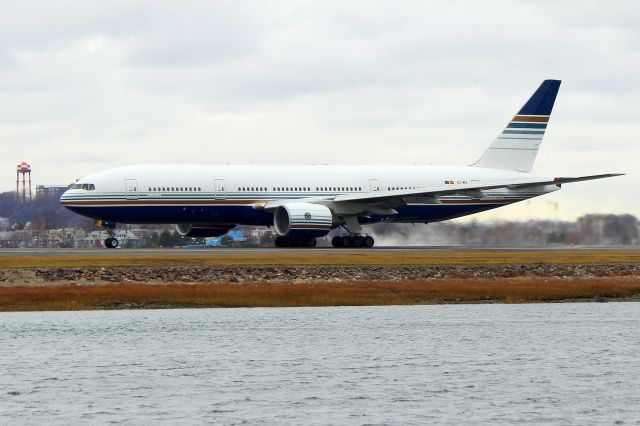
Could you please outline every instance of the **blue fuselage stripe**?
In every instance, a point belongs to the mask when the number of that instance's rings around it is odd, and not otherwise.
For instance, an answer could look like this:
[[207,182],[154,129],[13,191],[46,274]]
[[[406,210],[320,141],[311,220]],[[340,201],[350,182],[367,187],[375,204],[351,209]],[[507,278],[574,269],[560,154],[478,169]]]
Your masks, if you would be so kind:
[[[123,206],[67,206],[71,211],[90,217],[121,223],[154,223],[158,224],[177,223],[229,223],[259,226],[273,226],[273,216],[270,212],[255,209],[251,206],[243,205],[225,205],[185,206],[177,205],[165,206],[125,205]],[[517,200],[506,200],[502,203],[491,202],[474,204],[413,204],[397,207],[398,215],[373,215],[360,218],[361,223],[374,223],[383,221],[398,222],[429,222],[449,219],[495,208]]]

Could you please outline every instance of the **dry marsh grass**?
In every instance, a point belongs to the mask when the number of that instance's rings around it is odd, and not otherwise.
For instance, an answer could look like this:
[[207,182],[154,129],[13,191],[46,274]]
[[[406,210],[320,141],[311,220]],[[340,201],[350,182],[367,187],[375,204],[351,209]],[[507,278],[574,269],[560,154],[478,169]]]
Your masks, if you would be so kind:
[[458,279],[442,281],[368,282],[306,284],[236,284],[232,285],[188,284],[150,285],[138,284],[41,286],[37,287],[12,287],[0,288],[0,311],[71,310],[106,309],[128,307],[138,308],[189,307],[275,307],[401,305],[446,303],[486,303],[490,302],[523,303],[602,298],[640,298],[640,279],[610,278],[572,279],[527,277],[515,279]]
[[147,254],[109,253],[93,255],[70,255],[0,256],[0,268],[9,269],[30,268],[127,266],[136,267],[167,266],[257,266],[280,265],[474,265],[482,264],[489,265],[546,263],[569,264],[640,263],[640,251],[595,251],[587,250],[529,251],[443,251],[411,252],[397,251],[341,252],[276,253],[270,252],[230,253],[217,250],[205,253],[177,254],[171,252]]

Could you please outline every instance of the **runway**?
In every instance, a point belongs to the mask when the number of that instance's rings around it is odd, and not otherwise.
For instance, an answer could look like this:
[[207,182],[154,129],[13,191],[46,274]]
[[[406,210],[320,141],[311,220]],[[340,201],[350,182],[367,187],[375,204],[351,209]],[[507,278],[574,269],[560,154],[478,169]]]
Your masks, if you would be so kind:
[[171,248],[167,249],[151,248],[137,249],[75,248],[0,248],[0,256],[83,256],[90,255],[124,257],[135,255],[170,256],[201,256],[209,254],[214,255],[240,255],[289,254],[361,254],[374,253],[378,255],[387,253],[396,255],[403,252],[415,254],[420,253],[435,253],[494,252],[499,253],[536,252],[589,252],[600,251],[609,252],[613,251],[634,252],[640,252],[640,246],[589,246],[571,247],[567,246],[547,247],[502,246],[498,247],[475,246],[381,246],[368,249],[360,248],[339,249],[330,247],[302,248],[278,248],[272,247],[250,248],[227,247],[205,248]]

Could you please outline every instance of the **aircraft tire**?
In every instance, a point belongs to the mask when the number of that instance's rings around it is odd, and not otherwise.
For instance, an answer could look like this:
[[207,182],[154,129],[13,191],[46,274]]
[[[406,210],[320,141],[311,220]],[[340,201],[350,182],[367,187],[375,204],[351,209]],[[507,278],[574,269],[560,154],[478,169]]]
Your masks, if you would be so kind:
[[119,241],[115,238],[110,238],[112,237],[105,239],[104,243],[106,248],[113,249],[118,247],[119,243]]
[[316,247],[317,243],[317,242],[316,238],[312,237],[307,240],[307,247]]
[[346,235],[341,238],[342,242],[342,247],[343,247],[347,248],[352,246],[353,244],[353,239],[349,236]]
[[375,243],[374,238],[370,236],[366,236],[365,238],[364,236],[364,246],[367,248],[371,248],[373,247]]
[[353,236],[352,242],[353,240],[353,246],[356,247],[363,247],[364,245],[364,237],[363,237],[359,235],[354,237]]
[[338,236],[334,236],[332,239],[332,246],[336,248],[338,248],[342,247],[342,237]]

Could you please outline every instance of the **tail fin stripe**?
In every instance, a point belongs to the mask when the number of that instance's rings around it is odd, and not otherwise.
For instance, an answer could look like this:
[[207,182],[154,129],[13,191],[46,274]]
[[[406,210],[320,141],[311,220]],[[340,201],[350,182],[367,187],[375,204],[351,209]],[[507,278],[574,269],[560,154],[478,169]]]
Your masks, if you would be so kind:
[[490,147],[489,150],[508,150],[527,151],[538,151],[538,148],[523,148],[503,147]]
[[502,139],[519,140],[523,141],[538,140],[543,140],[542,136],[516,136],[512,137],[504,136],[500,136],[496,139],[504,140]]
[[543,130],[505,130],[501,133],[506,134],[533,134],[540,135],[545,133],[545,131]]
[[516,123],[512,122],[506,127],[511,128],[527,128],[540,129],[544,129],[547,127],[547,123]]
[[549,119],[549,116],[525,116],[517,115],[513,117],[512,122],[542,122],[547,123]]

